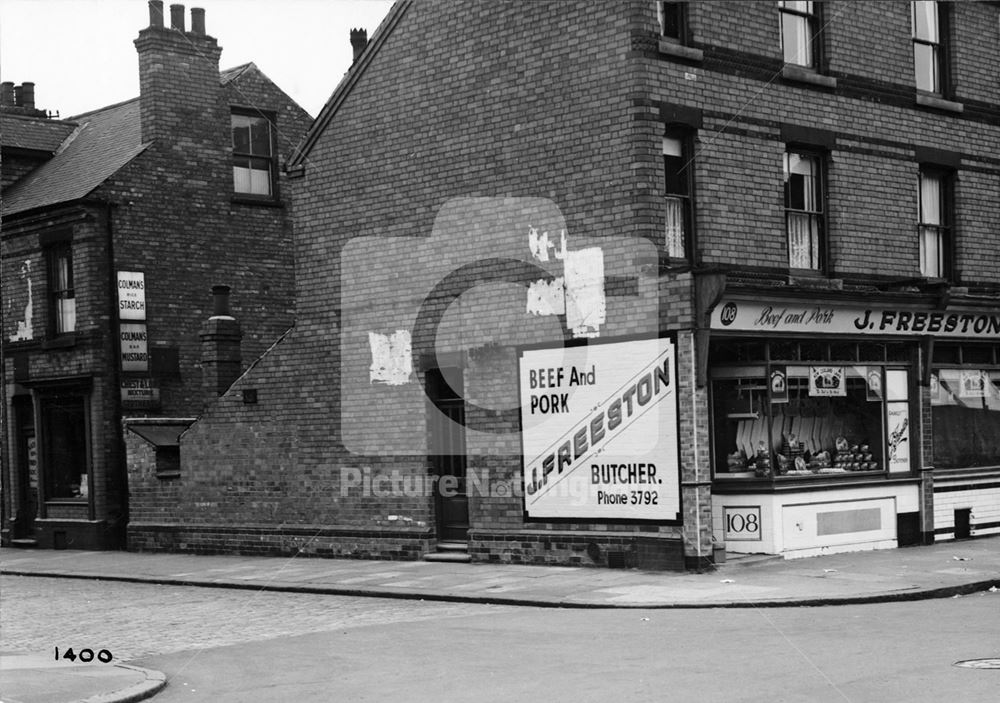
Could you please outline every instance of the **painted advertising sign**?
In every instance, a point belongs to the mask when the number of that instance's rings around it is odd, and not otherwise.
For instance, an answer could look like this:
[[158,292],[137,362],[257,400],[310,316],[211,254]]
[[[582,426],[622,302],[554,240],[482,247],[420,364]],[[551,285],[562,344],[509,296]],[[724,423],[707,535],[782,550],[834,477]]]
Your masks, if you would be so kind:
[[525,512],[532,519],[575,519],[680,521],[679,457],[676,379],[676,351],[672,340],[663,338],[551,348],[522,350],[519,369]]
[[146,325],[142,323],[123,323],[119,325],[122,372],[148,372],[149,364],[147,341]]
[[124,320],[146,320],[146,304],[145,297],[144,276],[143,272],[132,272],[118,271],[117,276],[119,319]]
[[718,330],[791,333],[869,335],[932,335],[940,337],[956,337],[1000,340],[1000,312],[945,311],[933,309],[910,309],[879,307],[868,308],[813,305],[791,302],[730,301],[719,304],[712,312],[710,328]]
[[160,397],[160,389],[154,386],[150,378],[130,378],[121,380],[121,396],[124,407],[145,407],[158,404]]

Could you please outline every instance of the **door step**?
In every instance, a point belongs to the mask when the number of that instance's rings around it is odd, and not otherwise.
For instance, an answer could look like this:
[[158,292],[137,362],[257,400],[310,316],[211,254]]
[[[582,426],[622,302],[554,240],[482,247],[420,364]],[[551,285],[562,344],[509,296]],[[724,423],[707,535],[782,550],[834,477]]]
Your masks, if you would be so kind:
[[465,542],[449,541],[441,541],[436,546],[436,552],[431,552],[424,555],[424,561],[466,563],[472,561],[468,552],[468,544]]
[[12,539],[10,543],[12,547],[19,548],[36,548],[38,545],[37,540],[33,538],[18,538],[16,539]]

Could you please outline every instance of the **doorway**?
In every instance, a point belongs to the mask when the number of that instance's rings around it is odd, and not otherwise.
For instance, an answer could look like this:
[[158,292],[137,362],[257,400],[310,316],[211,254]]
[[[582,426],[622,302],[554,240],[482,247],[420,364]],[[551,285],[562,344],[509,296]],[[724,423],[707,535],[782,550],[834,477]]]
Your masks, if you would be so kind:
[[466,469],[465,407],[463,389],[463,372],[461,368],[429,369],[425,375],[428,400],[428,457],[431,468],[436,477],[435,504],[438,542],[467,542],[470,524]]

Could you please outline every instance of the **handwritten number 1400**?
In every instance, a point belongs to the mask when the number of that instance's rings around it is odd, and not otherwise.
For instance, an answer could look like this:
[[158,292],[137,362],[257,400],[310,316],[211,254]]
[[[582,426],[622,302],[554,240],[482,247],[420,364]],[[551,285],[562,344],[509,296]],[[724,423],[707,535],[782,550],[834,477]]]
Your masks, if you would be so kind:
[[[87,663],[92,662],[95,658],[95,651],[89,648],[81,649],[77,654],[71,647],[60,654],[59,647],[54,647],[54,660],[65,659],[74,663],[78,658],[80,662]],[[113,657],[112,653],[105,649],[101,649],[96,654],[96,658],[99,662],[108,663],[112,661]]]

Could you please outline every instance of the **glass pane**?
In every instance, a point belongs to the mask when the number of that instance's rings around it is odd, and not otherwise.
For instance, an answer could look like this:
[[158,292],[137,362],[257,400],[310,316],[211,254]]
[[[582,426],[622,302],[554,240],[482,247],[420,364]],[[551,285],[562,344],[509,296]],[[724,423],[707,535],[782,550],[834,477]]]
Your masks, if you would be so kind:
[[797,343],[791,342],[772,342],[770,345],[770,359],[773,361],[791,361],[798,360],[798,347]]
[[788,9],[808,14],[812,13],[813,2],[806,0],[783,0],[778,4],[783,8]]
[[937,70],[937,47],[929,44],[914,43],[914,56],[916,87],[920,90],[935,93],[940,92]]
[[866,362],[872,361],[881,362],[885,360],[885,348],[883,344],[875,343],[861,343],[859,346],[859,361]]
[[787,212],[787,221],[789,257],[789,266],[793,268],[814,269],[819,268],[819,234],[818,217],[807,213]]
[[763,377],[718,380],[713,383],[713,405],[715,436],[715,455],[716,473],[719,477],[734,478],[748,478],[771,475],[772,452],[769,421],[766,407],[767,395],[767,383]]
[[921,171],[919,178],[920,188],[920,223],[926,225],[943,225],[943,176],[937,175]]
[[266,119],[260,118],[254,118],[251,127],[251,136],[250,153],[254,155],[263,156],[271,156],[270,126]]
[[922,276],[933,278],[943,277],[943,249],[942,234],[939,227],[930,227],[920,226],[919,230],[920,242],[920,272]]
[[906,400],[908,396],[907,383],[907,370],[894,369],[886,371],[886,399],[892,401],[897,401]]
[[63,298],[57,301],[56,310],[56,331],[58,334],[69,333],[75,331],[75,298]]
[[663,155],[666,156],[683,157],[683,142],[681,138],[670,136],[664,136],[662,140],[662,147]]
[[666,194],[688,195],[688,173],[686,167],[686,163],[683,157],[664,156],[665,190]]
[[250,131],[250,125],[247,117],[237,115],[232,116],[232,125],[233,151],[236,153],[249,153],[251,140]]
[[782,42],[784,61],[789,64],[811,67],[813,65],[812,56],[811,38],[809,30],[809,21],[804,17],[785,13],[781,13]]
[[858,352],[856,344],[848,342],[843,343],[835,342],[830,345],[830,358],[834,361],[857,361],[857,356]]
[[250,181],[250,169],[245,166],[240,166],[234,165],[233,169],[234,187],[235,192],[242,193],[249,193],[251,188]]
[[685,258],[684,208],[685,204],[685,199],[667,196],[666,201],[666,215],[665,226],[666,244],[668,255],[672,257]]
[[682,17],[681,19],[682,8],[680,2],[657,2],[661,33],[663,36],[679,40],[681,39],[681,35]]
[[258,195],[270,195],[270,174],[268,170],[262,170],[254,168],[250,170],[250,193]]
[[913,5],[913,32],[914,38],[920,39],[936,43],[939,41],[938,30],[937,2],[929,0],[917,0]]
[[936,468],[961,468],[1000,465],[1000,371],[971,369],[939,369],[932,379],[931,394],[934,458]]
[[[962,360],[964,364],[978,364],[989,365],[993,363],[993,350],[991,346],[985,345],[965,345],[962,351]],[[937,351],[935,348],[935,360],[937,360]]]

